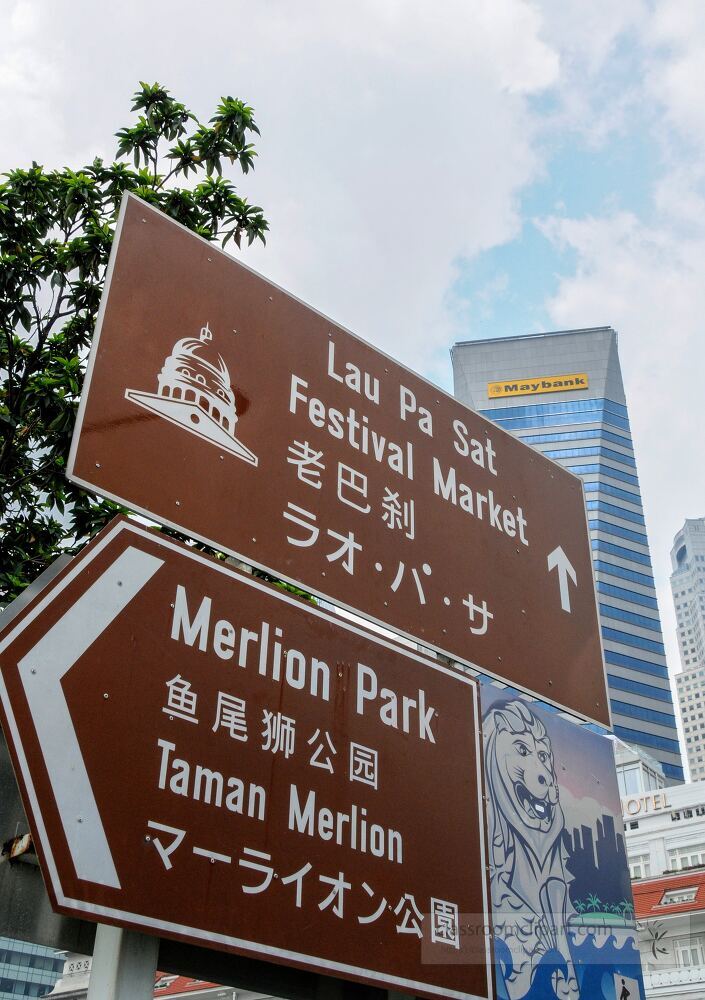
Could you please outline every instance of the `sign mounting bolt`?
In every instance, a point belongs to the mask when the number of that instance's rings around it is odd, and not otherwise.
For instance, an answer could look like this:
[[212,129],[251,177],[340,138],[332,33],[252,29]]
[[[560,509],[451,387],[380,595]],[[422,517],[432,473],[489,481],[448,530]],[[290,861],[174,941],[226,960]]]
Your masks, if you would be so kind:
[[179,500],[176,500],[175,503],[176,506],[180,506],[181,505]]
[[109,698],[109,694],[107,692],[103,694],[103,698],[107,700]]
[[101,463],[97,462],[96,461],[95,466],[97,469],[101,468]]

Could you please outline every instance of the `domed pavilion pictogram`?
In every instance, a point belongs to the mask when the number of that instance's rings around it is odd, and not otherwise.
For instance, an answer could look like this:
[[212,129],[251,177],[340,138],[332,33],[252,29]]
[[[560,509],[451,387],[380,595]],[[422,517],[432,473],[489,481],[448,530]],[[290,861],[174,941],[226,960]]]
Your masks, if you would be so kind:
[[259,463],[257,457],[235,437],[235,429],[238,419],[235,396],[231,383],[229,371],[222,357],[213,347],[211,331],[207,323],[201,330],[199,338],[189,337],[179,340],[165,361],[158,376],[156,393],[125,389],[126,398],[255,466]]

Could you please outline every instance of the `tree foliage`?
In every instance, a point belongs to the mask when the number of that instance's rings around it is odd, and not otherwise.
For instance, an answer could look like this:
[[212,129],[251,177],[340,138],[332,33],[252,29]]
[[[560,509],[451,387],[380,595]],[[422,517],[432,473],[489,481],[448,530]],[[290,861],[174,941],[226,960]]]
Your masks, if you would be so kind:
[[259,133],[251,107],[232,97],[224,97],[206,125],[159,84],[140,84],[131,109],[138,114],[136,123],[119,130],[116,162],[106,163],[98,157],[81,169],[46,170],[37,164],[4,174],[0,186],[0,602],[12,600],[60,552],[72,551],[105,524],[118,509],[113,503],[95,498],[70,483],[64,475],[86,362],[121,199],[130,190],[208,240],[233,241],[238,246],[265,239],[267,224],[260,208],[249,204],[223,174],[224,167],[246,174],[253,168],[256,154],[251,138]]

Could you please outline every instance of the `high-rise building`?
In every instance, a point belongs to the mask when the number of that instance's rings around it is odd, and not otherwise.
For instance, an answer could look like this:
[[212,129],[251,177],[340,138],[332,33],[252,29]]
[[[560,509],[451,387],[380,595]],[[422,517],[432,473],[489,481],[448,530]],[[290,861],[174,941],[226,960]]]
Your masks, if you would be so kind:
[[633,446],[617,348],[617,335],[610,327],[605,327],[457,343],[452,350],[455,396],[582,478],[584,484],[612,714],[616,735],[629,744],[640,746],[660,763],[669,783],[683,781],[683,770]]
[[11,1000],[11,998],[44,997],[59,977],[64,963],[63,954],[51,948],[4,937],[0,937],[0,1000]]
[[677,630],[682,670],[675,678],[691,780],[705,780],[705,518],[687,520],[675,537],[671,555],[672,568],[671,585],[677,623]]

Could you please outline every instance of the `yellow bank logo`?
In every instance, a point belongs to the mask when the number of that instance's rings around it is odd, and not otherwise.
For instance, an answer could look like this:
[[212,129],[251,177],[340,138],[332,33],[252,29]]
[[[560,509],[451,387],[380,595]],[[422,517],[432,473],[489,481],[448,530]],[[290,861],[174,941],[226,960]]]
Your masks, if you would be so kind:
[[585,372],[561,375],[533,377],[524,379],[491,382],[487,384],[488,397],[493,398],[571,391],[588,389],[588,376]]

